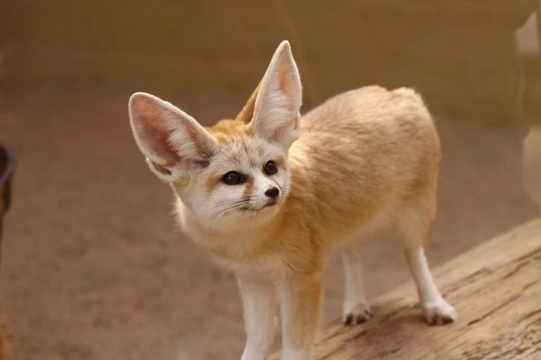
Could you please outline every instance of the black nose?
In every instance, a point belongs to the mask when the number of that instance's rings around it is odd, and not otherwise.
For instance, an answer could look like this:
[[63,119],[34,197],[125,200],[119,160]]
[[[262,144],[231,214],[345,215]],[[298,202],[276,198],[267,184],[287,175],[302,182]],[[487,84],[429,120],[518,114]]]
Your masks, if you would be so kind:
[[280,192],[278,188],[276,187],[272,187],[265,191],[265,195],[268,197],[272,198],[276,198],[279,194]]

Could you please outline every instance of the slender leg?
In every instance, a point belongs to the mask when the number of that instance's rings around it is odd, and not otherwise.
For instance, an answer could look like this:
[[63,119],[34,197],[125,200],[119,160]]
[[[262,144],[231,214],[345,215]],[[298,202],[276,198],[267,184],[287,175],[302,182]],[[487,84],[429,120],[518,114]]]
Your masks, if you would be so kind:
[[242,278],[238,278],[239,285],[243,304],[245,328],[247,335],[247,342],[241,360],[264,360],[268,354],[274,340],[275,332],[276,298],[273,284],[269,282]]
[[311,351],[319,325],[319,318],[321,298],[321,274],[307,275],[302,276],[296,274],[295,277],[284,279],[278,286],[278,293],[280,301],[282,319],[283,335],[282,341],[283,347],[281,360],[311,360]]
[[433,279],[425,256],[423,247],[420,246],[413,249],[406,249],[406,256],[412,275],[414,279],[426,320],[429,324],[440,325],[455,321],[457,316],[455,310],[441,295]]
[[432,277],[424,251],[423,245],[429,237],[434,219],[436,210],[435,193],[435,179],[427,184],[428,185],[424,192],[419,192],[417,198],[411,200],[409,206],[403,208],[401,213],[397,220],[397,232],[405,249],[405,253],[408,264],[415,283],[426,321],[430,324],[435,325],[439,325],[455,321],[457,317],[456,311],[441,295]]
[[372,315],[366,296],[364,289],[361,255],[358,247],[355,243],[342,250],[342,255],[345,279],[344,287],[343,322],[348,325],[355,325],[360,324],[370,319]]

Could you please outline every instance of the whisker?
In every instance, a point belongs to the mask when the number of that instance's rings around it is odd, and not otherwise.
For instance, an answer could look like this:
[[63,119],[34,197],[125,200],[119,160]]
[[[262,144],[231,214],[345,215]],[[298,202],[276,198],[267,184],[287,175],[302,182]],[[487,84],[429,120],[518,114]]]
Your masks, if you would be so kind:
[[220,203],[217,210],[216,208],[212,209],[214,212],[210,218],[212,220],[214,220],[220,216],[225,214],[227,212],[244,206],[249,203],[250,203],[251,199],[252,198],[244,198],[246,199],[242,199],[233,201],[225,202],[221,204]]

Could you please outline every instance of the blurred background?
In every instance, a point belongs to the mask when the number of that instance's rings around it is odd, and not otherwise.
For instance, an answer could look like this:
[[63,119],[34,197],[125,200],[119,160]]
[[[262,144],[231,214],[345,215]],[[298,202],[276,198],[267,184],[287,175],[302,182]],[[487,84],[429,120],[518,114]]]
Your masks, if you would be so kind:
[[[437,120],[443,148],[437,221],[427,251],[433,267],[504,231],[539,216],[541,197],[541,84],[539,0],[342,0],[204,1],[188,0],[0,1],[0,140],[16,151],[17,164],[9,213],[5,214],[0,278],[2,323],[15,360],[150,359],[239,359],[244,340],[241,305],[233,275],[214,266],[204,251],[182,237],[172,218],[172,193],[151,174],[133,140],[128,122],[127,101],[133,91],[148,91],[170,101],[206,125],[237,114],[261,78],[276,46],[285,38],[291,41],[305,87],[304,112],[340,91],[371,84],[391,87],[412,86],[422,94]],[[400,246],[386,234],[362,241],[368,293],[371,299],[410,279]],[[335,256],[329,262],[326,280],[323,325],[341,314],[342,282],[341,265]]]

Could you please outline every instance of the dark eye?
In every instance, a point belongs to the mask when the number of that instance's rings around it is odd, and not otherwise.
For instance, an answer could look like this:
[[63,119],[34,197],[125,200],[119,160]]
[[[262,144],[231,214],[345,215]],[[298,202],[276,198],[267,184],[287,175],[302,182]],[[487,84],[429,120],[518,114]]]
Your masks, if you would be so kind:
[[242,184],[246,182],[246,180],[245,176],[235,171],[230,171],[224,175],[222,179],[225,184],[230,185],[237,185]]
[[270,160],[272,161],[268,161],[264,167],[264,170],[265,174],[269,175],[273,175],[277,173],[278,171],[274,162],[274,161]]

